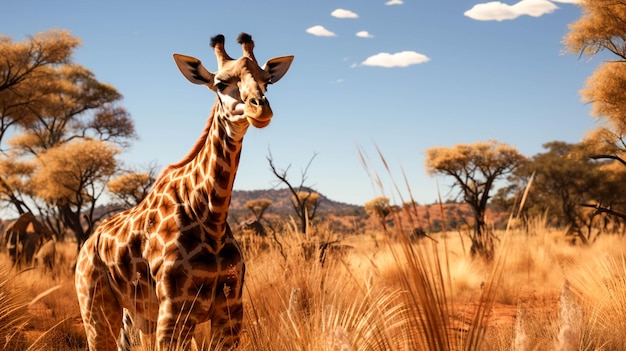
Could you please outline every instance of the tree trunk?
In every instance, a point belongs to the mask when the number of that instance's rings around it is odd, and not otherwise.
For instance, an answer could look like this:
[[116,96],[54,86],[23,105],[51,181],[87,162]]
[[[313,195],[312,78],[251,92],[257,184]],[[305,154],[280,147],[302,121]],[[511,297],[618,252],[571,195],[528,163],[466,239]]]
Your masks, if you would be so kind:
[[471,239],[472,244],[470,250],[471,257],[479,256],[490,261],[494,256],[494,250],[492,234],[486,229],[485,218],[485,208],[480,208],[472,207],[474,214],[475,225],[473,235]]
[[90,230],[85,231],[81,223],[80,218],[80,210],[74,212],[69,205],[62,205],[58,207],[62,220],[66,227],[72,230],[75,234],[77,242],[77,251],[79,251],[83,244],[88,238],[90,234]]

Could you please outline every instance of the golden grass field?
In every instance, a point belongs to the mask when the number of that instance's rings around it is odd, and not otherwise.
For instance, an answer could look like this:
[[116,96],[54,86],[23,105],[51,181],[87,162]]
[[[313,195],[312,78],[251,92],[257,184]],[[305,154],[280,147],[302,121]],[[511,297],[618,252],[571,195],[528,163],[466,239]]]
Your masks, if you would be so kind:
[[[615,235],[601,236],[595,244],[584,247],[571,245],[565,241],[564,231],[547,228],[540,219],[525,228],[498,234],[496,257],[491,263],[469,257],[469,239],[460,233],[435,234],[418,242],[388,239],[383,232],[369,232],[339,237],[322,226],[312,227],[308,238],[288,228],[276,234],[283,250],[271,239],[246,240],[243,244],[247,261],[245,296],[246,318],[240,350],[334,350],[338,351],[375,350],[626,350],[626,269],[625,238]],[[86,342],[80,319],[71,269],[76,246],[60,243],[56,269],[50,273],[35,269],[18,273],[11,269],[7,255],[0,255],[0,341],[5,350],[86,350]],[[341,244],[351,246],[329,254],[323,265],[315,258],[320,252],[312,252],[313,258],[303,255],[303,242],[340,240]],[[199,325],[195,338],[201,349],[205,349],[208,328]],[[149,350],[150,346],[137,346],[135,350]]]

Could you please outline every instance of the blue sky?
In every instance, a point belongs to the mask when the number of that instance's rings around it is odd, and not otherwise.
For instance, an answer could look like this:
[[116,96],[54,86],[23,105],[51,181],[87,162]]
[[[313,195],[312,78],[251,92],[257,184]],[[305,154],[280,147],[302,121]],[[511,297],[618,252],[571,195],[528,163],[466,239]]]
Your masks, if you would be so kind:
[[[210,37],[220,33],[226,35],[226,47],[232,57],[242,53],[235,39],[240,32],[250,33],[255,41],[255,55],[261,63],[274,56],[294,54],[296,58],[287,75],[267,92],[275,114],[271,124],[265,129],[249,128],[234,189],[244,190],[267,189],[277,185],[265,159],[270,151],[278,168],[290,167],[288,175],[292,182],[299,185],[302,171],[315,153],[305,182],[333,200],[361,205],[381,193],[373,186],[359,159],[359,146],[381,174],[385,173],[376,153],[377,144],[392,168],[393,178],[404,189],[400,168],[405,171],[414,198],[421,203],[434,203],[438,191],[447,196],[449,179],[429,177],[423,168],[426,148],[497,139],[517,148],[528,157],[543,151],[541,144],[555,140],[577,143],[595,123],[578,92],[600,62],[564,53],[562,38],[567,32],[567,25],[580,18],[581,9],[570,1],[529,0],[500,2],[423,0],[313,1],[274,0],[260,1],[68,1],[21,0],[5,2],[0,13],[0,33],[21,42],[27,35],[55,28],[67,29],[84,42],[75,55],[75,61],[93,71],[99,80],[115,86],[124,97],[122,104],[134,118],[139,138],[121,157],[127,164],[140,166],[155,163],[163,167],[182,158],[198,138],[215,98],[211,90],[190,84],[177,70],[171,54],[180,53],[200,58],[209,70],[216,70],[215,58],[209,46]],[[384,175],[385,195],[391,197],[391,180]]]

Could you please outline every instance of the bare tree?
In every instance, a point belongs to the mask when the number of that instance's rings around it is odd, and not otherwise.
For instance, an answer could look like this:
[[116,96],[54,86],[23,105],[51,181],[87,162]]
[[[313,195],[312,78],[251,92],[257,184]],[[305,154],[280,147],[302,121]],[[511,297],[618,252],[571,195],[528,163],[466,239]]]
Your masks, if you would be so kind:
[[267,158],[271,169],[273,173],[278,179],[278,180],[286,185],[292,194],[292,204],[297,216],[300,220],[300,229],[302,233],[306,234],[308,225],[314,218],[319,204],[319,194],[310,188],[304,185],[309,167],[317,154],[314,154],[309,161],[306,167],[302,171],[299,185],[295,186],[287,179],[287,173],[290,167],[290,165],[285,169],[279,171],[274,164],[271,152]]

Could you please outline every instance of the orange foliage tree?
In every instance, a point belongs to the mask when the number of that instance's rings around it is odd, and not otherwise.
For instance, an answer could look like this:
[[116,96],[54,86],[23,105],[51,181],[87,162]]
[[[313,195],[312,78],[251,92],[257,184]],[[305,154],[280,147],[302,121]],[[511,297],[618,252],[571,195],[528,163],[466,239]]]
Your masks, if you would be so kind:
[[247,201],[244,205],[244,207],[250,210],[255,216],[256,220],[260,222],[266,210],[274,203],[270,200],[265,198],[256,199]]
[[526,161],[526,157],[518,153],[517,149],[506,144],[493,140],[486,142],[479,142],[472,144],[458,144],[451,147],[434,147],[426,150],[426,169],[429,174],[439,174],[449,176],[454,179],[454,186],[459,188],[464,200],[471,208],[474,216],[474,232],[471,239],[472,243],[471,250],[472,256],[477,254],[490,259],[493,255],[492,237],[486,231],[485,217],[488,201],[496,180],[512,172],[524,162]]
[[364,207],[367,214],[371,216],[375,216],[379,221],[385,231],[387,230],[387,223],[389,215],[392,213],[392,209],[389,198],[380,196],[372,199],[364,204]]
[[[582,101],[591,104],[591,112],[600,124],[588,134],[583,143],[594,159],[610,159],[619,161],[622,165],[626,165],[625,155],[626,151],[626,28],[626,4],[622,1],[592,0],[581,0],[578,4],[582,9],[582,15],[580,19],[569,25],[569,31],[564,38],[564,43],[569,51],[581,56],[592,57],[602,52],[610,52],[614,59],[600,64],[581,91]],[[612,209],[612,204],[598,204],[596,209],[626,219],[626,214],[617,212]],[[620,174],[612,175],[607,173],[607,180]],[[615,168],[607,168],[606,172],[614,172]]]
[[[58,225],[54,230],[59,233],[68,228],[75,232],[80,242],[90,232],[96,203],[107,179],[117,167],[108,156],[103,160],[90,159],[105,155],[115,155],[135,137],[134,124],[123,107],[119,106],[122,96],[113,86],[100,82],[90,70],[72,61],[73,50],[80,44],[80,40],[64,30],[53,30],[29,37],[22,42],[13,42],[11,38],[0,35],[0,123],[0,140],[3,150],[0,165],[0,200],[8,203],[18,212],[32,211],[30,207],[34,206],[48,218],[47,223]],[[53,184],[51,180],[44,182],[41,175],[49,173],[81,175],[70,185]],[[80,172],[74,168],[76,163],[62,155],[60,150],[74,156],[88,167]],[[89,156],[87,150],[76,150],[79,146],[90,147],[94,154]],[[68,162],[55,162],[51,165],[40,160],[50,161],[63,158]],[[13,136],[7,141],[2,140],[9,130]],[[21,165],[19,172],[9,165]],[[59,191],[55,196],[51,191]]]
[[59,209],[61,218],[66,225],[74,231],[78,242],[79,248],[92,232],[91,222],[87,221],[87,228],[83,227],[80,216],[73,209],[84,209],[84,215],[88,218],[92,218],[98,198],[104,193],[104,183],[115,173],[117,166],[115,156],[120,150],[108,142],[97,140],[77,140],[48,150],[40,154],[37,160],[38,166],[31,180],[32,189],[36,196],[51,205]]
[[582,9],[582,15],[580,19],[569,25],[569,31],[565,36],[563,41],[569,51],[582,56],[592,57],[601,52],[607,51],[615,55],[616,60],[608,61],[601,64],[587,81],[585,88],[581,89],[582,101],[591,104],[592,109],[591,113],[601,122],[600,126],[589,134],[585,141],[591,151],[616,156],[621,160],[626,148],[624,137],[626,133],[626,64],[626,21],[626,3],[619,1],[593,0],[582,0],[578,4]]
[[107,184],[108,190],[114,197],[122,202],[124,208],[130,208],[139,204],[148,194],[152,186],[156,180],[156,168],[152,166],[145,172],[133,172],[131,171],[123,173],[112,179]]

